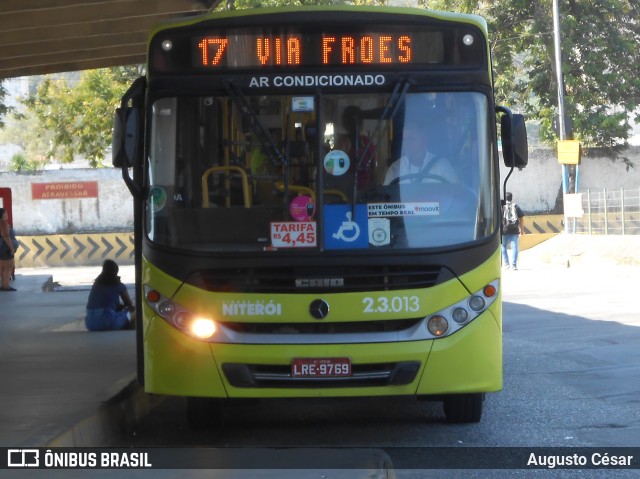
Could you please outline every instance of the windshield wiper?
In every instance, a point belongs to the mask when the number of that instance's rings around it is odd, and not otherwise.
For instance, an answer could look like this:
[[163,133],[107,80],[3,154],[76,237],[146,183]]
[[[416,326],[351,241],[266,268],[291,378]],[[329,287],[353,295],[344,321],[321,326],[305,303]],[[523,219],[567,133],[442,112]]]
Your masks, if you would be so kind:
[[[392,120],[395,116],[400,105],[410,85],[408,80],[405,78],[400,80],[396,83],[384,109],[377,122],[373,133],[371,143],[366,144],[362,152],[358,152],[359,137],[354,138],[356,142],[355,155],[355,168],[353,182],[352,209],[352,214],[355,218],[356,201],[358,178],[358,171],[365,157],[370,153],[372,149],[375,150],[378,134],[384,134],[388,126],[388,122],[384,122],[384,130],[379,132],[381,126],[385,120]],[[356,135],[360,135],[357,127],[356,129]]]
[[231,81],[226,81],[225,87],[229,96],[239,109],[244,119],[246,119],[251,130],[256,136],[261,145],[264,147],[265,152],[275,166],[282,166],[286,161],[270,134],[261,122],[258,116],[251,107],[247,98],[241,89],[236,84]]
[[289,192],[289,177],[290,155],[290,136],[289,131],[290,111],[287,110],[285,117],[285,123],[286,127],[284,145],[285,151],[283,159],[284,169],[284,193],[283,204],[288,204]]

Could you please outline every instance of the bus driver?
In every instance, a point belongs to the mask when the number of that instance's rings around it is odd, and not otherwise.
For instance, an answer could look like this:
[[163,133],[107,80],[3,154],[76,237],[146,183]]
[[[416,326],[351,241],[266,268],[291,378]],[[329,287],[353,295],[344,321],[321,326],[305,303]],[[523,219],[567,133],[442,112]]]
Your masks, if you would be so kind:
[[[422,108],[423,101],[408,103],[416,97],[410,95],[407,99],[408,104],[406,110],[402,139],[401,154],[400,158],[391,164],[386,173],[383,184],[388,185],[395,181],[404,183],[403,178],[413,176],[412,181],[429,181],[458,182],[458,174],[448,159],[429,150],[429,137],[438,135],[439,127],[435,126],[437,121],[433,114],[427,112],[434,108]],[[424,176],[422,180],[417,177]]]

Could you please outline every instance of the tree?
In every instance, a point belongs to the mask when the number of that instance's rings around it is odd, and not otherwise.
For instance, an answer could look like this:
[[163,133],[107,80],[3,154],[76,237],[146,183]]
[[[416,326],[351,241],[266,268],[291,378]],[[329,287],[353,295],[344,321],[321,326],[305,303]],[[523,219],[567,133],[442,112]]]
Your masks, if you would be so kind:
[[5,101],[5,97],[6,99],[7,92],[3,85],[3,82],[0,81],[0,129],[4,127],[4,119],[10,109],[6,106]]
[[[567,114],[573,121],[573,134],[584,146],[601,148],[615,156],[627,146],[632,127],[631,121],[640,122],[640,116],[635,116],[640,102],[640,76],[637,71],[640,60],[640,3],[636,0],[559,0],[562,37],[562,63]],[[551,144],[557,137],[552,126],[554,118],[558,113],[552,9],[552,0],[498,0],[490,2],[475,0],[421,0],[431,8],[478,13],[488,19],[498,100],[507,104],[521,106],[528,117],[541,121],[540,137]]]
[[79,81],[71,88],[64,79],[55,81],[48,76],[38,87],[37,92],[24,102],[28,110],[38,118],[40,131],[53,131],[50,150],[46,156],[59,158],[64,163],[72,162],[77,155],[85,157],[92,167],[102,166],[105,151],[111,142],[111,132],[114,112],[130,83],[141,73],[137,67],[117,67],[108,69],[88,70],[81,73]]
[[283,7],[286,6],[324,5],[342,5],[346,4],[363,5],[387,5],[390,0],[228,0],[225,2],[221,2],[218,8],[220,10],[228,10],[254,8]]
[[[49,162],[49,156],[53,134],[51,130],[43,128],[36,116],[32,111],[26,111],[23,113],[17,113],[14,111],[12,115],[7,116],[4,128],[0,132],[0,143],[9,143],[17,145],[22,149],[24,158],[37,169],[42,167]],[[22,165],[23,163],[20,157],[14,165]],[[11,164],[11,170],[18,171],[14,166],[13,158]],[[20,171],[26,168],[20,167]]]
[[10,163],[10,170],[17,172],[30,172],[32,173],[38,171],[39,163],[35,161],[27,159],[27,156],[22,153],[17,153],[12,156]]

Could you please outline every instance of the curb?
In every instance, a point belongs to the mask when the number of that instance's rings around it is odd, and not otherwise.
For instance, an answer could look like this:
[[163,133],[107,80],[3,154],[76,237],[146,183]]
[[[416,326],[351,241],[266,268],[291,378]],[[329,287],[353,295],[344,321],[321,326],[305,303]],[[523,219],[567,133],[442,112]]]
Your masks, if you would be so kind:
[[136,424],[163,401],[163,397],[148,394],[138,385],[137,380],[128,378],[129,383],[117,393],[103,403],[93,415],[84,419],[47,443],[45,447],[98,447],[110,445],[131,434]]

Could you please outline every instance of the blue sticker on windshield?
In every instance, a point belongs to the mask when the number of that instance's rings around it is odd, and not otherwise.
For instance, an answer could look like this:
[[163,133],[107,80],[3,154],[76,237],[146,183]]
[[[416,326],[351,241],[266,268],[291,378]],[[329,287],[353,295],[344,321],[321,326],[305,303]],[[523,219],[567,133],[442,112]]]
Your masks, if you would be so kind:
[[357,205],[354,212],[351,205],[324,205],[324,243],[326,249],[345,249],[368,248],[367,209],[367,205]]

